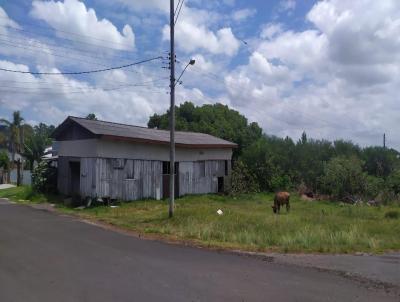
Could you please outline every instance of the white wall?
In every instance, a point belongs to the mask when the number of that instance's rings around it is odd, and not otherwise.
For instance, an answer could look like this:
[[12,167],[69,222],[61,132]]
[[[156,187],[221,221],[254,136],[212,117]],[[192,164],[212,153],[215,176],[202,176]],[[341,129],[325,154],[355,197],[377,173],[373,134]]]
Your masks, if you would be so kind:
[[[167,145],[150,144],[120,141],[111,140],[87,139],[89,140],[59,141],[59,156],[80,157],[122,158],[129,159],[156,160],[165,161],[169,161],[169,146]],[[176,161],[189,161],[212,160],[231,160],[232,154],[232,149],[227,148],[213,149],[204,149],[182,148],[176,147]]]

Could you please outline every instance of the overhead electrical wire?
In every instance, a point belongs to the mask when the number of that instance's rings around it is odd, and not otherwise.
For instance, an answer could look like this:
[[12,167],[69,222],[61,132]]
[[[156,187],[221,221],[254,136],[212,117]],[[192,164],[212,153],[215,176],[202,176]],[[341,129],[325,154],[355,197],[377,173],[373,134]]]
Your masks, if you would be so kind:
[[145,63],[159,59],[162,59],[162,56],[152,58],[143,60],[119,66],[112,67],[101,69],[85,71],[69,72],[33,72],[27,71],[13,70],[4,68],[0,68],[0,71],[15,73],[27,74],[36,75],[75,75],[88,74],[97,73],[114,70],[121,69],[141,64]]
[[[57,39],[75,43],[87,45],[96,49],[101,48],[107,49],[111,51],[121,51],[125,52],[129,50],[127,50],[114,48],[105,46],[104,44],[98,44],[90,43],[85,41],[79,40],[63,37],[57,36]],[[6,28],[21,32],[28,33],[38,36],[41,36],[40,34],[34,31],[20,28],[9,25],[0,25],[0,27]],[[44,37],[49,38],[53,38],[50,36],[46,35],[42,35]]]
[[[50,26],[48,27],[37,24],[38,23],[26,22],[27,21],[21,22],[13,20],[18,24],[24,25],[29,25],[29,27],[34,27],[41,28],[47,31],[55,31],[59,32],[76,36],[79,36],[84,38],[88,38],[99,41],[100,42],[106,42],[112,44],[124,46],[130,48],[133,46],[131,45],[117,42],[98,38],[88,35],[84,35],[79,33],[67,31],[61,29],[56,27]],[[0,19],[6,19],[8,20],[9,18],[0,15]],[[7,27],[16,28],[16,27],[8,25],[5,26]]]
[[[181,10],[185,0],[180,1],[178,2],[178,6],[177,7],[178,11],[175,18],[174,23],[175,24],[177,23]],[[180,7],[179,4],[179,2],[180,3]],[[179,5],[179,9],[178,8]]]

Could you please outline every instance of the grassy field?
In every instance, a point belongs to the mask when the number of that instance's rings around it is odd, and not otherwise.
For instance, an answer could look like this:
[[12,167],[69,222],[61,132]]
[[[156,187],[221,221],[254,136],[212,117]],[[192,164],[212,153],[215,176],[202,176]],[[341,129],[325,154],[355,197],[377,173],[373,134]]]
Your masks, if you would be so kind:
[[[234,198],[227,196],[208,195],[184,197],[176,201],[176,210],[174,218],[168,219],[167,201],[141,201],[121,204],[118,208],[102,207],[79,210],[60,207],[61,211],[78,215],[82,218],[104,222],[143,234],[157,235],[169,240],[187,241],[204,246],[220,248],[229,248],[256,251],[341,253],[358,252],[372,252],[377,253],[390,250],[400,250],[400,219],[395,212],[400,213],[399,205],[376,207],[344,205],[331,202],[302,201],[296,195],[291,198],[291,211],[287,214],[285,208],[279,216],[272,213],[272,195],[261,193]],[[10,198],[18,190],[22,191],[27,189],[10,189],[0,191],[0,197],[6,195]],[[225,213],[221,216],[217,215],[218,208]],[[17,198],[28,199],[20,192]]]

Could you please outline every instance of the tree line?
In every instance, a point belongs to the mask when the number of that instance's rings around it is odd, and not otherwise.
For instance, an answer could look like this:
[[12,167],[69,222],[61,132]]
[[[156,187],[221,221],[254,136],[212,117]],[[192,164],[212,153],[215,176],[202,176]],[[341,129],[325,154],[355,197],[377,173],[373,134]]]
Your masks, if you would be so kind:
[[[299,140],[295,141],[289,137],[282,138],[264,133],[257,123],[249,123],[245,116],[225,105],[219,104],[196,106],[190,102],[185,102],[176,108],[176,129],[181,130],[207,133],[237,143],[240,147],[235,150],[233,155],[234,167],[232,177],[232,186],[234,191],[242,192],[292,190],[299,190],[310,195],[325,194],[341,199],[361,197],[371,199],[377,198],[388,199],[398,198],[400,191],[400,153],[393,149],[376,146],[361,147],[351,141],[341,140],[332,141],[321,139],[312,139],[304,132]],[[169,121],[169,111],[164,114],[155,114],[148,120],[148,128],[168,129]]]
[[[14,168],[15,165],[16,155],[19,154],[26,158],[26,168],[32,170],[34,163],[40,161],[46,147],[51,146],[53,140],[49,137],[55,128],[53,125],[49,125],[42,123],[33,126],[26,122],[19,111],[14,111],[11,119],[0,119],[0,168],[7,170]],[[10,159],[8,153],[12,154]]]

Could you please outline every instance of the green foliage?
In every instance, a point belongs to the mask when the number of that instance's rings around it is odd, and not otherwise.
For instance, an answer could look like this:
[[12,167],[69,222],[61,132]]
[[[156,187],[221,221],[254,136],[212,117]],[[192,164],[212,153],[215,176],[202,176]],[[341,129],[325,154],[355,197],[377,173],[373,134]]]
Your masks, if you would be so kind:
[[0,150],[0,168],[2,168],[7,171],[10,167],[10,161],[8,155],[6,151],[2,150],[1,152]]
[[364,193],[365,181],[365,175],[362,170],[362,161],[355,157],[345,158],[347,157],[337,157],[330,160],[325,166],[323,175],[321,178],[321,184],[325,191],[339,199]]
[[365,179],[364,190],[364,196],[369,199],[375,199],[385,188],[385,183],[383,179],[381,178],[369,175],[366,175]]
[[[186,131],[201,132],[209,134],[237,143],[240,147],[233,152],[236,159],[244,149],[262,136],[262,130],[257,123],[248,123],[247,119],[237,111],[231,109],[227,106],[220,104],[197,106],[190,102],[185,102],[176,108],[176,130]],[[148,128],[169,129],[169,111],[166,113],[161,115],[155,114],[151,116],[148,123]]]
[[[176,129],[190,131],[206,133],[232,141],[238,144],[239,148],[234,151],[234,159],[242,161],[251,177],[255,182],[254,186],[258,187],[261,191],[269,191],[286,190],[297,187],[301,184],[309,191],[316,193],[335,194],[361,194],[368,198],[374,198],[385,190],[387,198],[393,199],[394,194],[400,194],[400,171],[400,157],[400,153],[392,149],[377,147],[369,147],[362,149],[351,141],[339,140],[332,142],[325,140],[317,140],[310,138],[304,131],[297,143],[288,137],[284,138],[263,134],[261,128],[255,123],[248,123],[247,119],[238,112],[230,109],[226,106],[221,104],[197,106],[190,102],[186,102],[176,108]],[[168,129],[169,123],[169,117],[168,112],[161,115],[155,114],[149,119],[148,126],[151,128]],[[357,180],[352,180],[346,176],[341,180],[341,172],[360,176]],[[335,158],[340,158],[346,162],[331,161]],[[351,163],[355,163],[356,167],[351,168]]]
[[387,180],[387,188],[392,191],[396,194],[400,194],[400,169],[397,169],[390,174]]
[[38,165],[32,172],[32,185],[33,189],[37,192],[44,193],[51,193],[56,192],[57,188],[57,169],[51,166],[50,162],[42,161]]
[[390,219],[399,219],[400,217],[400,212],[393,210],[386,212],[384,216],[385,218]]
[[365,163],[365,169],[368,174],[373,175],[379,177],[386,177],[392,173],[393,169],[396,161],[398,161],[398,153],[394,150],[381,147],[368,147],[363,150],[362,154],[362,158]]
[[44,152],[45,148],[51,145],[52,141],[50,137],[51,134],[54,130],[54,126],[50,125],[51,126],[41,123],[34,127],[31,135],[27,138],[26,138],[24,151],[23,155],[27,158],[30,164],[30,169],[33,169],[33,165],[35,161],[40,162]]
[[254,175],[250,172],[247,166],[241,161],[237,161],[234,165],[232,172],[232,177],[231,181],[232,181],[231,193],[235,195],[235,194],[254,193],[259,191],[259,186],[258,188],[257,182]]
[[[326,252],[341,253],[361,251],[366,252],[382,252],[386,250],[400,250],[400,242],[397,237],[400,232],[400,225],[396,219],[383,219],[384,213],[393,210],[398,211],[398,206],[372,207],[364,206],[356,207],[348,205],[341,207],[339,203],[325,202],[311,202],[301,201],[297,195],[293,194],[291,198],[292,211],[288,214],[284,211],[279,215],[273,214],[271,207],[273,203],[273,194],[258,193],[249,195],[231,196],[204,195],[196,196],[187,196],[176,200],[176,210],[173,219],[168,219],[168,204],[162,201],[147,200],[121,204],[119,208],[99,207],[82,210],[65,209],[66,213],[74,213],[86,219],[95,219],[143,234],[157,234],[168,240],[176,240],[214,247],[259,251],[314,252]],[[216,212],[219,208],[224,212],[220,217]]]
[[86,119],[93,120],[97,120],[97,118],[95,114],[93,113],[89,113],[86,117]]

